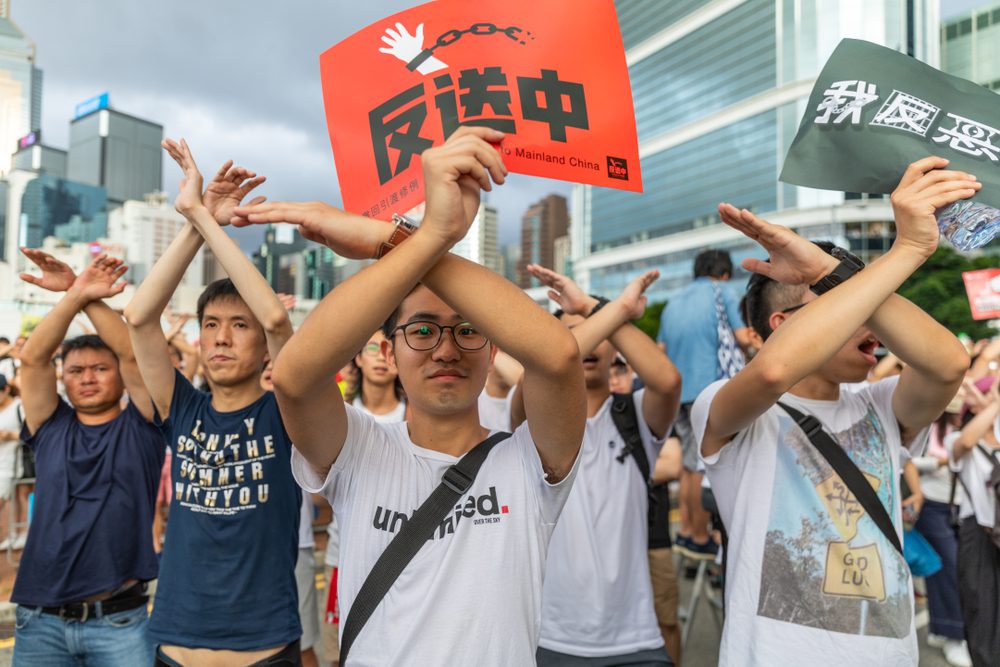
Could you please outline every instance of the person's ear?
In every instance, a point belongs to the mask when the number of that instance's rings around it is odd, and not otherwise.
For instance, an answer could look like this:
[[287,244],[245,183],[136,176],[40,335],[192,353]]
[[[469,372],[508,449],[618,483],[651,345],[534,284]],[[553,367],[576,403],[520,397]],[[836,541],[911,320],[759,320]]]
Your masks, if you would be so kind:
[[768,321],[768,324],[772,332],[777,330],[778,326],[789,318],[790,314],[778,311],[771,314]]
[[394,347],[392,343],[389,339],[383,339],[380,344],[381,353],[386,358],[387,362],[395,366]]

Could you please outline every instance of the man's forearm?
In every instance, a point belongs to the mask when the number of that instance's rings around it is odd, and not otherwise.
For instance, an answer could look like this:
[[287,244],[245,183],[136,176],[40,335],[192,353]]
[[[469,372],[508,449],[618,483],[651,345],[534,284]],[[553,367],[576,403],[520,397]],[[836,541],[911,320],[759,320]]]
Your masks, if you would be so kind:
[[[433,266],[421,279],[424,284],[465,318],[480,328],[487,337],[524,366],[526,371],[546,368],[554,361],[550,345],[539,345],[537,341],[562,341],[567,334],[564,326],[544,309],[533,302],[521,289],[484,267],[449,253]],[[496,317],[498,310],[503,311],[504,317]],[[531,336],[523,335],[527,331],[533,332]]]
[[448,250],[444,244],[421,230],[385,257],[346,280],[329,293],[309,315],[284,349],[275,366],[273,379],[280,392],[291,398],[300,393],[309,393],[313,387],[331,382],[334,374],[351,360],[428,270]]
[[36,366],[44,366],[50,364],[52,356],[64,339],[69,328],[74,318],[87,303],[80,295],[78,290],[71,288],[38,324],[24,345],[20,358],[22,364]]
[[610,339],[615,348],[622,353],[628,363],[647,387],[663,394],[680,394],[681,377],[676,367],[668,356],[659,349],[655,342],[633,324],[626,322],[613,333]]
[[132,300],[125,309],[126,320],[131,327],[155,324],[159,328],[161,315],[181,281],[186,270],[203,243],[202,235],[189,223],[184,226],[147,276],[138,286]]
[[894,248],[844,283],[824,294],[776,328],[750,365],[760,369],[766,368],[778,396],[818,368],[834,355],[916,269],[925,261],[926,257],[906,248]]
[[968,367],[968,357],[960,341],[939,323],[908,300],[896,294],[891,294],[869,319],[868,326],[880,340],[899,360],[919,373],[926,381],[949,385],[962,379]]
[[95,300],[87,304],[84,308],[84,312],[94,326],[98,336],[108,345],[119,360],[128,360],[134,358],[127,328],[122,318],[101,300]]
[[290,335],[291,331],[287,312],[266,280],[242,251],[233,239],[228,236],[205,207],[198,207],[189,214],[189,220],[203,237],[213,253],[225,270],[248,307],[267,332],[272,333],[283,331]]

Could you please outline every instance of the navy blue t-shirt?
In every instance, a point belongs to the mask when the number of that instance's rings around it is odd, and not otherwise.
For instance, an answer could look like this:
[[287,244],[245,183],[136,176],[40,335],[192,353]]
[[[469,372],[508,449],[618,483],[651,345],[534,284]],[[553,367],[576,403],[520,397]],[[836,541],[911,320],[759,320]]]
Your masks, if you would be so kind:
[[173,449],[172,470],[173,494],[159,580],[149,632],[155,643],[187,647],[250,651],[285,645],[301,636],[294,571],[297,557],[301,492],[290,471],[291,443],[280,417],[274,393],[267,392],[249,406],[233,412],[217,412],[211,405],[211,395],[195,388],[177,372],[169,417],[160,425]]
[[57,410],[31,435],[25,425],[21,438],[32,447],[36,461],[36,485],[32,523],[11,598],[16,603],[28,606],[57,606],[113,590],[129,579],[150,580],[157,577],[157,561],[153,548],[151,528],[165,448],[164,436],[130,404],[115,419],[100,425],[83,425],[77,418],[74,409],[60,399]]

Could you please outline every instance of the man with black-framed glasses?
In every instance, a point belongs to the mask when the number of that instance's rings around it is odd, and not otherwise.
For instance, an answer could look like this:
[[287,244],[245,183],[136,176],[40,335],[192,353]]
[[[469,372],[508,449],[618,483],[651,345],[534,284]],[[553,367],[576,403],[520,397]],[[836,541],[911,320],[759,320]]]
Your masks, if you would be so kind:
[[[350,665],[533,665],[539,632],[542,581],[549,539],[573,481],[585,420],[583,373],[577,344],[570,332],[511,283],[482,267],[447,253],[465,234],[478,207],[480,190],[503,182],[506,172],[498,151],[487,142],[499,142],[504,134],[485,128],[461,128],[443,145],[422,153],[427,199],[426,215],[417,231],[400,222],[396,227],[318,205],[281,204],[236,210],[251,221],[298,222],[342,256],[382,258],[330,292],[283,349],[276,362],[272,381],[294,444],[293,471],[302,487],[330,499],[340,527],[341,555],[338,582],[341,609],[348,625],[363,582],[393,539],[442,480],[444,473],[491,433],[480,421],[478,403],[497,344],[524,366],[527,423],[491,451],[468,489],[391,585],[350,648]],[[386,338],[381,348],[396,367],[408,400],[410,419],[403,424],[381,424],[344,402],[333,376],[365,343],[370,332],[381,324]]]

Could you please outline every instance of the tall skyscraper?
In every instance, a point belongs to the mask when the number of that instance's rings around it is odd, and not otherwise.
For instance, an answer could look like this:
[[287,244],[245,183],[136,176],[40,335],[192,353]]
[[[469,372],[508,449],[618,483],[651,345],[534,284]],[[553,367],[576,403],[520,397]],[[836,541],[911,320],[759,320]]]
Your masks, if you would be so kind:
[[110,209],[121,205],[127,200],[142,200],[146,194],[162,189],[162,150],[160,144],[163,138],[163,127],[157,123],[132,116],[108,107],[107,93],[77,105],[77,116],[70,122],[70,140],[67,175],[71,180],[104,187],[107,192]]
[[830,238],[869,258],[884,251],[891,239],[891,207],[882,199],[780,184],[778,174],[822,65],[843,37],[874,41],[937,66],[939,49],[938,0],[670,0],[616,0],[616,6],[630,74],[645,189],[644,194],[587,186],[573,188],[572,254],[575,277],[586,290],[614,297],[630,280],[648,269],[660,269],[662,277],[649,291],[650,299],[662,300],[691,280],[694,256],[705,247],[728,249],[737,264],[747,256],[763,256],[757,246],[718,221],[717,203],[727,201],[794,228],[812,238]]
[[980,84],[995,91],[1000,91],[1000,2],[991,2],[964,14],[950,19],[941,26],[941,67],[944,71]]
[[35,46],[10,18],[10,1],[2,1],[0,5],[0,177],[11,170],[11,155],[16,151],[18,139],[41,127],[42,71],[35,66]]
[[301,252],[306,249],[307,243],[290,225],[267,225],[263,242],[253,256],[253,260],[258,269],[275,291],[299,296],[304,295],[306,288],[306,268]]
[[452,253],[477,263],[498,273],[500,272],[500,263],[497,245],[497,238],[498,216],[496,208],[482,202],[466,236],[453,247]]
[[[186,219],[173,208],[164,192],[155,192],[147,195],[142,201],[128,200],[122,206],[111,211],[108,217],[107,237],[125,248],[125,259],[129,266],[129,273],[126,277],[132,284],[137,284],[146,278],[157,260],[162,256],[170,244],[185,225]],[[194,286],[203,285],[203,250],[199,250],[184,276],[183,284]]]
[[534,279],[526,270],[527,264],[538,264],[550,268],[554,266],[556,239],[567,234],[569,226],[569,217],[566,197],[552,194],[529,207],[522,217],[522,229],[521,256],[518,263],[518,283],[523,289],[534,285]]

